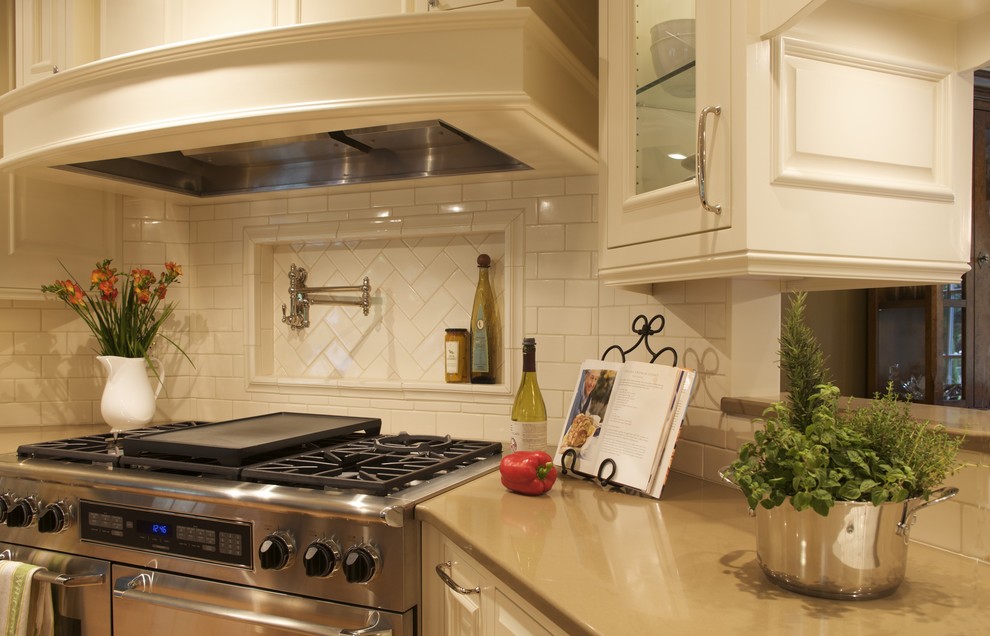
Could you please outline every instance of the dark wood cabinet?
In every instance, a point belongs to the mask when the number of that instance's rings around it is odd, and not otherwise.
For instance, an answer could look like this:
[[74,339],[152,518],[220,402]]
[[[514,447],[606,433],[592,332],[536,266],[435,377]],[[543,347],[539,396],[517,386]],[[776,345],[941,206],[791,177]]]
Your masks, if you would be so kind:
[[867,388],[869,394],[884,392],[889,381],[898,394],[915,402],[959,406],[972,406],[973,358],[968,346],[972,341],[972,321],[967,318],[967,290],[965,281],[961,284],[874,289],[868,293],[868,359]]

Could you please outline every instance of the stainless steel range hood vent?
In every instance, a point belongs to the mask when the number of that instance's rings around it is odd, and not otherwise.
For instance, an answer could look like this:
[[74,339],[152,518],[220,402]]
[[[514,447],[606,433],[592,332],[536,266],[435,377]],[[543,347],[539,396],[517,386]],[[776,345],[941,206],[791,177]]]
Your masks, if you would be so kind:
[[434,176],[447,176],[531,169],[526,165],[440,120],[388,125],[285,138],[86,162],[57,166],[61,169],[109,178],[125,182],[198,197],[387,181]]

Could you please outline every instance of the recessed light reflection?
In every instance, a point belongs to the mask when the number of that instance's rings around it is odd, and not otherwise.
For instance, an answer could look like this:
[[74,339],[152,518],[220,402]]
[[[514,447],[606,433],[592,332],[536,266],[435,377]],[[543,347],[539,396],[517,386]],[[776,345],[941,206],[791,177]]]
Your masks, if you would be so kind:
[[687,156],[679,153],[669,153],[667,156],[672,159],[680,161],[681,160],[683,160],[687,158]]

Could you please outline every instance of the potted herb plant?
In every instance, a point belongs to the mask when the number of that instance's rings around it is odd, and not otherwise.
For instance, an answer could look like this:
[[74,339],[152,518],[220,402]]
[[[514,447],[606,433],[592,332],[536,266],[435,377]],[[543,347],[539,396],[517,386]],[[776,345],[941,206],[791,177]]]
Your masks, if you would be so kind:
[[726,468],[725,477],[742,490],[757,521],[757,557],[768,579],[786,588],[811,595],[848,599],[872,598],[892,592],[902,582],[906,564],[907,537],[916,511],[954,496],[958,489],[941,487],[943,482],[957,467],[956,456],[960,440],[949,435],[944,428],[912,419],[907,402],[899,402],[891,387],[862,409],[840,408],[839,388],[831,383],[820,346],[804,319],[806,295],[800,292],[794,296],[783,321],[780,340],[780,365],[791,390],[786,400],[775,403],[764,413],[763,428],[755,433],[755,440],[741,446],[737,459]]

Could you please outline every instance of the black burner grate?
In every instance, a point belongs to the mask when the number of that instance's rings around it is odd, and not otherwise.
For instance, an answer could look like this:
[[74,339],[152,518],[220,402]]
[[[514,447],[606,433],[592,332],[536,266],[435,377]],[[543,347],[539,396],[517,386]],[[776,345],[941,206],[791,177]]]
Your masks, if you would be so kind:
[[365,431],[349,432],[309,441],[252,456],[243,467],[225,465],[216,458],[145,451],[124,454],[120,451],[122,440],[207,424],[203,422],[188,421],[163,424],[123,432],[97,434],[67,439],[22,445],[18,449],[19,458],[35,458],[94,464],[196,477],[212,477],[300,487],[357,491],[381,495],[393,493],[415,482],[424,481],[502,453],[501,444],[497,442],[452,439],[448,436],[379,435]]
[[287,457],[250,466],[242,470],[241,478],[259,482],[298,486],[303,485],[328,489],[358,490],[378,495],[392,493],[414,482],[426,480],[501,453],[501,443],[472,440],[453,440],[449,438],[435,438],[443,441],[431,450],[423,450],[429,445],[420,438],[414,448],[390,448],[386,442],[396,438],[382,437],[369,439]]
[[66,439],[20,445],[16,451],[21,458],[34,457],[93,463],[117,464],[120,458],[119,444],[123,439],[199,425],[203,423],[192,421],[184,421],[157,425],[113,433],[96,434]]

